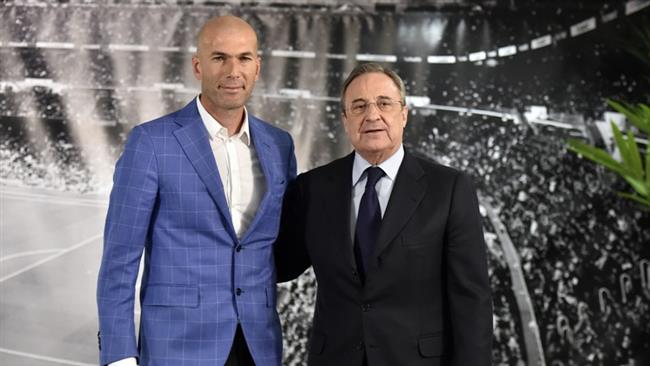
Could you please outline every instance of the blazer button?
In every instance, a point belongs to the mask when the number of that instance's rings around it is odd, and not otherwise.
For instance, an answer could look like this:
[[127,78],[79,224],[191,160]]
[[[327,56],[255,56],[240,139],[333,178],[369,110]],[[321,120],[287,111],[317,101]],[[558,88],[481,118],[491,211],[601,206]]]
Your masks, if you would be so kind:
[[362,310],[363,312],[367,312],[371,309],[371,305],[368,303],[366,303],[362,305]]
[[238,244],[235,248],[236,252],[239,252],[243,249],[241,244]]
[[237,296],[240,296],[243,291],[242,292],[241,288],[236,288],[236,291],[235,292]]
[[364,343],[363,342],[359,342],[355,347],[356,350],[363,350],[364,346]]

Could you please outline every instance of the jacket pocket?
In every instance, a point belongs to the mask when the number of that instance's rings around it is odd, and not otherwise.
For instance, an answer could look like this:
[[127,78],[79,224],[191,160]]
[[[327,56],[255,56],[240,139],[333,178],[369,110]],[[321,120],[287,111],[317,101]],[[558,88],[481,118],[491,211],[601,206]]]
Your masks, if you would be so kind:
[[437,335],[429,335],[423,336],[418,339],[418,343],[420,355],[426,358],[433,357],[439,357],[444,354],[443,339],[442,333]]
[[151,285],[146,288],[143,297],[142,304],[148,306],[166,306],[185,307],[196,308],[199,304],[199,289],[196,287],[176,285]]
[[309,344],[309,352],[313,354],[320,354],[323,352],[325,344],[326,337],[323,335],[312,331]]

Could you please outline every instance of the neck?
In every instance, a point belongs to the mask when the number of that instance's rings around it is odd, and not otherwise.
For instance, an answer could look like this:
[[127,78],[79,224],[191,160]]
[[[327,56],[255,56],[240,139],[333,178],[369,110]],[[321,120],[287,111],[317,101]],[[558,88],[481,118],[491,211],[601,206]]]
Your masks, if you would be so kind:
[[214,108],[211,103],[207,102],[202,96],[201,98],[201,102],[206,111],[220,124],[227,129],[229,136],[232,136],[239,132],[243,124],[244,116],[244,106],[238,108],[232,109]]
[[244,114],[243,108],[237,110],[231,110],[221,111],[218,113],[208,111],[223,127],[227,129],[229,136],[233,136],[239,132],[243,124]]

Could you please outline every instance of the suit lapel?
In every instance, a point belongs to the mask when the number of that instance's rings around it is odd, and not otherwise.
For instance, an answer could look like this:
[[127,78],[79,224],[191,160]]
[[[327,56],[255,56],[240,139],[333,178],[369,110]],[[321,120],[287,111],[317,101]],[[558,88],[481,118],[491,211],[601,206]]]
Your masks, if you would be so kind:
[[420,179],[424,177],[424,172],[416,159],[406,152],[403,161],[397,175],[389,201],[388,205],[383,218],[374,255],[376,256],[380,254],[398,234],[410,219],[423,198],[426,190],[425,181]]
[[210,146],[208,133],[199,115],[195,99],[177,114],[175,120],[181,127],[173,132],[181,147],[199,176],[205,185],[209,194],[215,203],[227,223],[226,228],[229,233],[233,238],[237,238],[225,196],[224,190],[214,156]]
[[327,182],[321,182],[325,185],[326,193],[322,195],[323,205],[325,212],[324,217],[332,218],[331,225],[332,230],[340,230],[334,234],[333,238],[341,238],[335,241],[340,253],[345,253],[346,259],[353,268],[357,267],[354,259],[354,255],[350,220],[352,196],[352,170],[354,158],[354,152],[347,156],[339,160],[330,172]]
[[261,218],[265,216],[273,185],[284,183],[281,180],[276,182],[275,171],[272,167],[273,165],[272,157],[278,155],[271,152],[275,146],[270,139],[267,133],[264,132],[262,123],[250,114],[248,115],[250,136],[256,154],[263,174],[265,178],[265,191],[254,218],[250,225],[242,237],[242,242],[246,241],[248,236],[255,231],[255,227],[259,224]]

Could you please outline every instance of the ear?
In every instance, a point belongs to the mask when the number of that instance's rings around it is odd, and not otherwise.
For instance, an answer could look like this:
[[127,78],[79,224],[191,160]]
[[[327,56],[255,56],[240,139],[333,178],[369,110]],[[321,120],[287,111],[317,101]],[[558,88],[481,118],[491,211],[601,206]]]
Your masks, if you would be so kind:
[[256,61],[256,68],[257,68],[255,77],[255,81],[257,81],[259,78],[260,73],[261,69],[261,57],[259,56],[257,56]]
[[408,107],[406,106],[405,105],[402,109],[401,113],[402,121],[402,127],[405,128],[407,124],[408,114]]
[[202,75],[201,68],[199,58],[197,54],[192,55],[192,69],[195,79],[200,81],[201,79],[201,73]]

